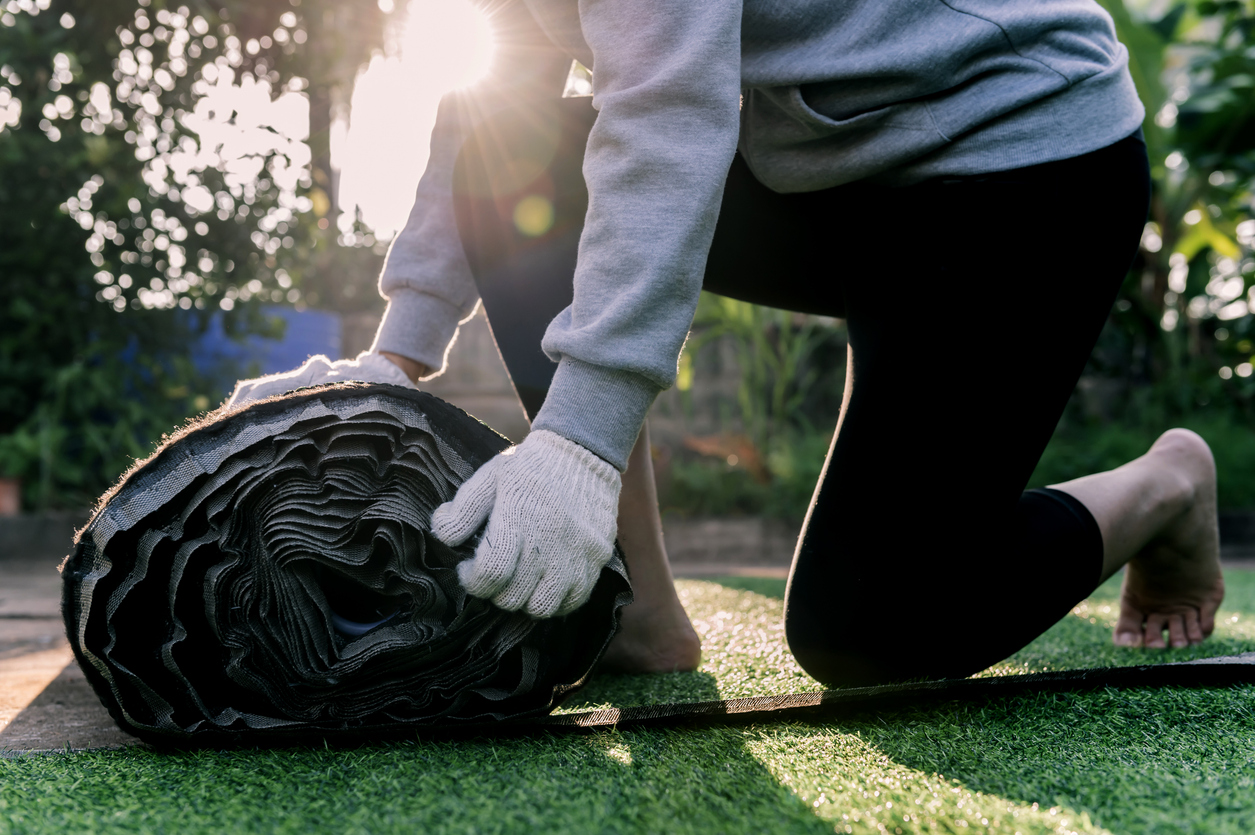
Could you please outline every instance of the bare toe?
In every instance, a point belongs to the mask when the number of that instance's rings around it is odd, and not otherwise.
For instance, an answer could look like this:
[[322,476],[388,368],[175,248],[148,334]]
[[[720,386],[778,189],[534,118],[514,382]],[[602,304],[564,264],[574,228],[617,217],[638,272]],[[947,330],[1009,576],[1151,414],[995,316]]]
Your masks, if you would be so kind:
[[1190,609],[1184,616],[1185,631],[1190,644],[1197,644],[1202,642],[1207,637],[1201,625],[1199,612]]
[[1215,616],[1223,599],[1224,593],[1223,581],[1220,586],[1199,610],[1199,625],[1204,638],[1208,637],[1213,633],[1215,626]]
[[1163,633],[1167,625],[1168,616],[1161,613],[1153,612],[1147,616],[1144,631],[1143,645],[1148,648],[1165,648],[1166,644],[1163,637]]
[[1189,642],[1187,638],[1183,614],[1173,614],[1168,617],[1167,621],[1169,637],[1169,644],[1174,648],[1182,648],[1188,646]]
[[1126,604],[1121,606],[1119,617],[1113,635],[1113,642],[1116,646],[1131,647],[1141,647],[1143,643],[1143,626],[1146,614]]

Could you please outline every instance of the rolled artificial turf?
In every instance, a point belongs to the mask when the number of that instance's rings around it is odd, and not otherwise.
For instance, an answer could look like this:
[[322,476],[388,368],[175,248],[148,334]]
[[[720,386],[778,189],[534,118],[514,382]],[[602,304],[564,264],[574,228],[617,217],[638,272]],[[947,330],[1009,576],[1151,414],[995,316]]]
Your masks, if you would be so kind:
[[[452,742],[413,741],[348,750],[296,749],[168,754],[139,749],[28,756],[0,760],[0,832],[443,832],[982,832],[1251,833],[1255,825],[1255,687],[1030,695],[978,703],[960,702],[855,715],[821,724],[597,732],[589,735]],[[561,709],[787,693],[817,688],[789,657],[780,626],[783,582],[727,579],[716,582],[679,581],[680,593],[703,638],[704,662],[699,672],[656,676],[599,676]],[[1255,572],[1233,570],[1216,635],[1200,647],[1162,651],[1115,649],[1108,636],[1116,614],[1117,577],[1036,642],[984,675],[1237,654],[1255,649]],[[946,639],[943,625],[920,641]]]
[[168,437],[149,458],[136,464],[101,500],[61,571],[66,635],[89,683],[122,730],[158,745],[243,746],[404,738],[421,728],[486,723],[547,714],[585,680],[614,634],[618,610],[633,598],[618,549],[594,579],[587,602],[564,618],[537,619],[468,595],[457,578],[460,563],[474,554],[473,541],[450,547],[430,534],[430,516],[481,466],[510,443],[470,415],[428,393],[391,385],[350,383],[307,388],[206,415]]

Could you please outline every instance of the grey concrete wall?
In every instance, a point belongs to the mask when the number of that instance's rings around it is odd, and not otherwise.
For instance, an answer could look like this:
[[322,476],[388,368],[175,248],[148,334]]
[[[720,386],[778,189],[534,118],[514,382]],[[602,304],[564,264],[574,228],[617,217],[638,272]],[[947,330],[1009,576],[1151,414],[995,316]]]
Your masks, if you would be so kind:
[[59,560],[72,551],[74,533],[86,523],[88,516],[86,511],[74,512],[57,512],[0,518],[0,560],[14,559]]

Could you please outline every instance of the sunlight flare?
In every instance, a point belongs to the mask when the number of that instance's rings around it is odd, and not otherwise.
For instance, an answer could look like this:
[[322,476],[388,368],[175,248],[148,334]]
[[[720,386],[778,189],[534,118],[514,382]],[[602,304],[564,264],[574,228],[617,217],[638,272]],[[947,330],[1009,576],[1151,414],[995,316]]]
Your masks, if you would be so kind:
[[493,45],[488,18],[466,0],[410,0],[406,21],[399,29],[397,55],[376,56],[357,79],[351,102],[350,124],[333,149],[333,162],[341,171],[339,202],[347,223],[358,209],[379,238],[391,238],[404,224],[413,201],[414,190],[427,162],[429,139],[441,97],[452,90],[471,85],[484,76],[491,66]]

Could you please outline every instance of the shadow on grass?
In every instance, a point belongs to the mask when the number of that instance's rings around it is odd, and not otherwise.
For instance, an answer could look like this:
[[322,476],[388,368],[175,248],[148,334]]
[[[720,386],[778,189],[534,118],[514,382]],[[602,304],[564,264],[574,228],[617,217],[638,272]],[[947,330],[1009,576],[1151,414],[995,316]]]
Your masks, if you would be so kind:
[[558,712],[568,712],[614,706],[619,707],[639,705],[696,702],[721,699],[716,679],[711,673],[697,671],[647,675],[595,674],[587,685],[565,701]]
[[1171,689],[1042,694],[978,703],[953,703],[928,710],[906,710],[856,717],[838,724],[841,731],[855,734],[896,763],[924,773],[936,773],[959,782],[967,789],[1018,803],[1058,806],[1086,813],[1095,824],[1117,832],[1194,833],[1245,835],[1255,830],[1255,805],[1250,798],[1255,750],[1255,723],[1250,712],[1255,686],[1230,689]]
[[[837,723],[835,728],[856,735],[896,763],[926,773],[937,773],[961,782],[964,788],[1016,802],[1064,807],[1087,813],[1095,824],[1120,832],[1247,834],[1255,831],[1255,776],[1255,685],[1232,688],[1180,688],[1111,690],[1083,693],[1042,693],[1012,698],[865,714]],[[1218,618],[1217,632],[1202,645],[1178,650],[1132,650],[1111,645],[1111,632],[1118,610],[1119,577],[1112,579],[1040,638],[989,672],[996,673],[1173,662],[1255,651],[1255,573],[1226,571],[1230,592]]]
[[0,760],[0,781],[20,790],[20,800],[5,807],[13,830],[34,833],[76,831],[178,831],[183,835],[198,833],[302,831],[386,832],[689,832],[820,833],[833,831],[747,750],[747,730],[723,728],[706,731],[640,731],[455,742],[415,742],[345,751],[309,750],[167,753],[136,750]]

